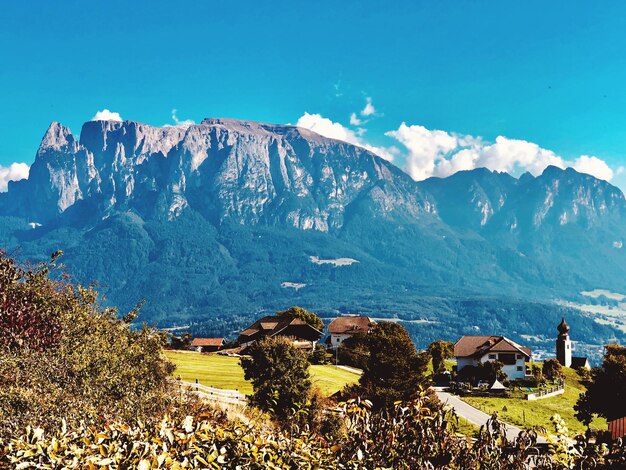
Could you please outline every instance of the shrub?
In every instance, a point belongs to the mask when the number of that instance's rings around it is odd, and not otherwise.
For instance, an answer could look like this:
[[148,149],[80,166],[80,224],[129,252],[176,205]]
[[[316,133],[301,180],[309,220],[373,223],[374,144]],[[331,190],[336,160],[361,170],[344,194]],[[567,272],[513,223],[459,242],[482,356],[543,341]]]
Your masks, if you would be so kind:
[[369,352],[366,335],[359,334],[355,334],[342,342],[337,351],[338,360],[340,364],[346,365],[360,369],[365,369],[369,356]]
[[329,364],[331,355],[329,355],[325,347],[318,343],[315,348],[312,354],[308,355],[309,362],[314,365]]
[[563,368],[557,359],[550,359],[543,362],[542,370],[543,376],[549,380],[553,381],[558,379],[562,379],[564,377]]
[[[67,280],[59,281],[51,279],[50,275],[55,268],[54,262],[42,264],[32,269],[21,269],[4,254],[0,254],[0,281],[4,305],[24,305],[26,309],[10,309],[3,311],[0,320],[0,329],[9,335],[0,344],[0,435],[9,435],[27,424],[51,428],[63,420],[73,425],[81,420],[141,417],[162,413],[169,405],[171,398],[167,392],[167,379],[174,367],[161,355],[165,337],[155,330],[145,327],[138,330],[131,329],[129,323],[137,314],[136,309],[122,319],[118,319],[114,310],[99,308],[97,301],[97,294],[94,290],[71,285]],[[25,311],[33,323],[25,328],[20,326]],[[44,321],[52,323],[50,328],[40,325]]]
[[436,340],[429,345],[427,350],[431,357],[432,361],[433,370],[433,374],[442,373],[445,369],[445,360],[454,357],[454,343],[449,342],[441,340]]
[[[503,425],[495,416],[480,431],[474,443],[456,434],[455,417],[451,410],[429,402],[429,397],[421,393],[414,401],[396,405],[380,412],[371,412],[371,403],[359,399],[340,405],[335,426],[341,421],[341,431],[333,436],[327,432],[328,440],[308,431],[291,433],[239,421],[224,421],[210,413],[175,419],[167,417],[159,421],[108,424],[95,422],[71,428],[62,425],[52,433],[29,427],[21,435],[0,442],[0,466],[54,468],[94,468],[108,466],[112,468],[198,468],[353,469],[393,468],[406,470],[415,468],[456,469],[523,469],[533,451],[536,433],[524,431],[514,444],[507,441]],[[544,468],[542,458],[536,458],[533,463],[539,468]]]
[[289,339],[278,337],[267,337],[252,344],[248,349],[249,357],[241,357],[241,364],[245,374],[245,379],[251,381],[253,386],[253,393],[250,398],[250,402],[262,410],[271,413],[282,423],[287,423],[299,410],[307,405],[311,386],[308,360],[306,355],[295,347]]

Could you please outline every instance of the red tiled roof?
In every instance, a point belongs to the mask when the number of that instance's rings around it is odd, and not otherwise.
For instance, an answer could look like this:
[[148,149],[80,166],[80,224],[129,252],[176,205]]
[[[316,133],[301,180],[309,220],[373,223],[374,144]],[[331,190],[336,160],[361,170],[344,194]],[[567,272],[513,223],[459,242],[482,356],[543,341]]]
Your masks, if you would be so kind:
[[191,344],[193,348],[194,347],[217,347],[222,346],[224,339],[222,338],[194,338]]
[[363,334],[368,333],[370,324],[374,323],[368,316],[342,316],[334,319],[328,326],[328,332],[331,334]]
[[524,347],[503,336],[462,336],[457,342],[454,347],[454,353],[455,357],[470,357],[475,356],[480,357],[490,352],[505,352],[522,353],[529,357],[532,354],[530,348]]

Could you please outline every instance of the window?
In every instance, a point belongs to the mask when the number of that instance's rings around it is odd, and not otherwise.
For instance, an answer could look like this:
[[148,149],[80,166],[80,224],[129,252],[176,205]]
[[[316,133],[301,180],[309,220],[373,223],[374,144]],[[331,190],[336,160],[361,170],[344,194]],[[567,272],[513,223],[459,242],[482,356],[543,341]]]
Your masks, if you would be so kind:
[[499,356],[499,361],[503,363],[505,365],[515,365],[516,363],[516,355],[513,353],[500,353]]
[[523,371],[523,366],[517,366],[517,371]]
[[522,359],[522,355],[521,354],[517,354],[517,358],[518,360]]
[[491,359],[495,360],[496,358],[496,354],[489,354],[488,358],[491,360]]

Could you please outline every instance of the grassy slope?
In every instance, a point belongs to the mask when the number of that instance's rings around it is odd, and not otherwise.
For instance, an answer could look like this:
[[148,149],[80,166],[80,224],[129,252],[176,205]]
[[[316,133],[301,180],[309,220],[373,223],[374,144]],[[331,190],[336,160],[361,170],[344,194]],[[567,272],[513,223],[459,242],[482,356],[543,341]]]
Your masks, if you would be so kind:
[[[247,394],[252,392],[251,384],[244,380],[244,374],[239,364],[239,358],[216,355],[209,355],[191,352],[166,351],[167,356],[177,367],[173,374],[174,378],[179,376],[186,381],[193,382],[197,379],[201,384],[218,388],[235,389]],[[330,395],[343,388],[346,384],[356,382],[359,375],[328,365],[315,365],[310,368],[313,383],[321,389],[323,393]]]
[[[504,421],[522,427],[529,427],[535,425],[543,426],[551,431],[550,417],[557,413],[566,421],[569,430],[575,433],[584,432],[586,427],[575,418],[573,408],[579,396],[585,389],[580,383],[577,373],[571,369],[564,369],[566,375],[565,394],[536,401],[529,401],[519,398],[492,398],[470,397],[462,399],[487,413],[497,411]],[[591,424],[592,428],[607,429],[606,420],[597,417]],[[506,413],[501,410],[505,405],[507,409]]]

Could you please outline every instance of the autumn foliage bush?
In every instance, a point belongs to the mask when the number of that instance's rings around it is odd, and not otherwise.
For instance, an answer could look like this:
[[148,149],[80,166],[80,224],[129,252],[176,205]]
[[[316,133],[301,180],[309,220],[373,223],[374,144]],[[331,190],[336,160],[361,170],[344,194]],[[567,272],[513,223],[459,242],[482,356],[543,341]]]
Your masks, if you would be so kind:
[[106,466],[110,468],[157,468],[328,469],[372,469],[379,468],[408,469],[424,468],[479,469],[507,469],[522,468],[532,449],[536,436],[529,432],[519,438],[514,451],[508,448],[503,425],[494,419],[489,426],[481,430],[475,443],[454,433],[455,416],[451,410],[427,404],[429,397],[424,394],[409,403],[399,404],[384,412],[373,412],[370,402],[354,400],[341,404],[335,413],[345,421],[342,433],[331,441],[307,431],[295,433],[265,426],[258,422],[220,421],[211,414],[175,419],[165,418],[150,423],[83,425],[73,429],[62,426],[52,434],[30,427],[21,435],[4,442],[4,454],[0,453],[0,464],[44,468],[96,468]]
[[72,285],[60,272],[56,253],[50,262],[24,269],[4,253],[0,253],[0,436],[10,436],[27,425],[51,429],[56,427],[64,420],[69,425],[76,425],[82,420],[98,420],[106,421],[158,415],[168,409],[172,400],[168,392],[167,379],[174,367],[164,359],[162,352],[165,337],[155,330],[145,327],[135,330],[129,323],[137,315],[135,310],[120,320],[115,310],[99,307],[96,290]]

